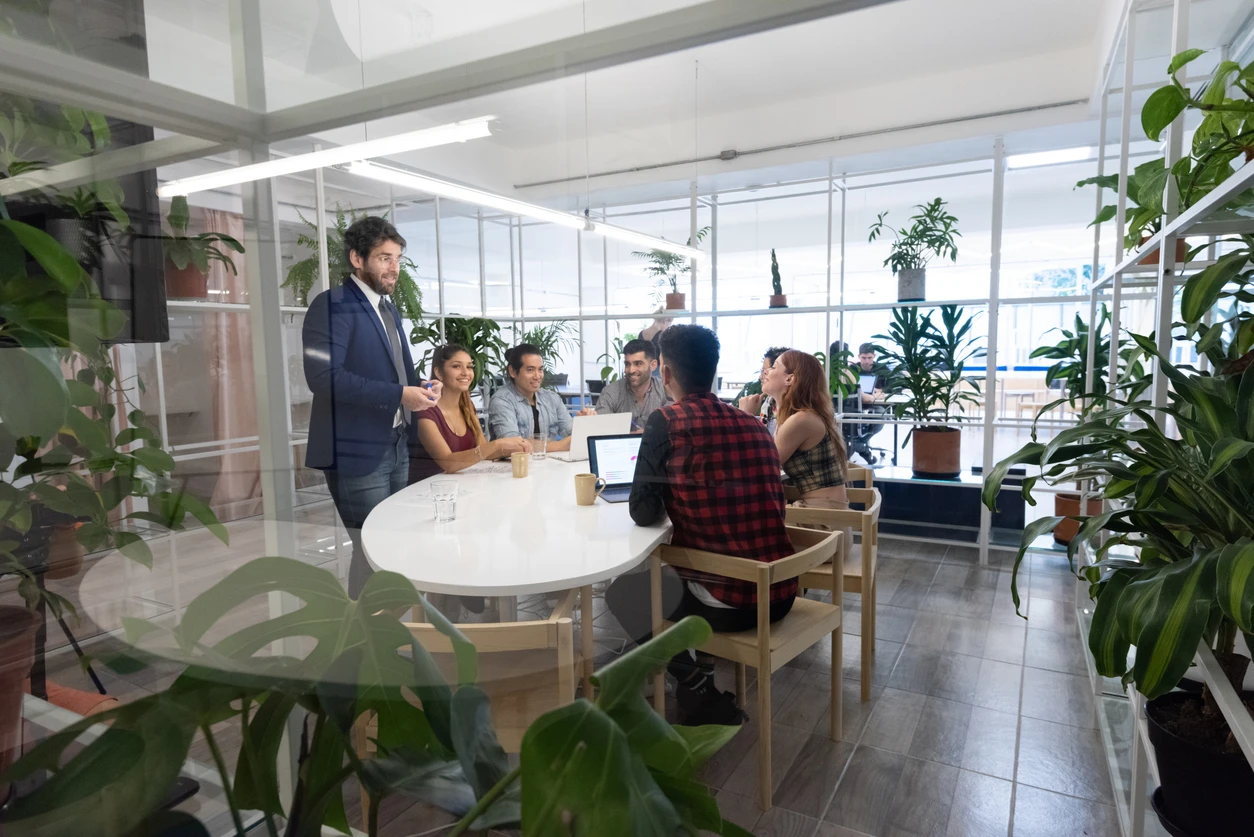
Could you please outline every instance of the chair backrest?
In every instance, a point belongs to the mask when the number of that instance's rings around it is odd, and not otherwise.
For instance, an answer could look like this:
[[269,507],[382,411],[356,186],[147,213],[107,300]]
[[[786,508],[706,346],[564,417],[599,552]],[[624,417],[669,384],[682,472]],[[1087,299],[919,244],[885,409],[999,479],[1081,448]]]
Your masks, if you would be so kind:
[[[788,507],[786,511],[786,521],[791,532],[794,526],[821,526],[834,531],[842,531],[847,528],[858,529],[862,538],[862,576],[869,578],[874,571],[878,547],[878,524],[882,499],[877,488],[846,488],[850,502],[864,505],[864,510],[842,509],[828,509],[805,507]],[[852,543],[847,548],[851,550]]]
[[862,483],[864,488],[868,489],[873,487],[873,483],[874,473],[872,468],[850,464],[847,467],[846,483],[847,487],[853,483]]

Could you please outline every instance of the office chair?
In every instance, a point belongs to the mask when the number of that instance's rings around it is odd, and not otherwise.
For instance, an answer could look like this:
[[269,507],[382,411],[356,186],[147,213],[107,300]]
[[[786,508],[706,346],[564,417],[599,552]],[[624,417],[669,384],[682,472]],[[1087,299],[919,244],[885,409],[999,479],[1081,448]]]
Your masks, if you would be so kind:
[[[859,424],[846,423],[842,427],[847,456],[860,455],[869,464],[873,465],[884,460],[888,454],[887,449],[870,445],[872,437],[884,428],[884,424],[857,423]],[[868,407],[862,403],[860,394],[856,394],[842,401],[843,410],[846,414],[853,413],[872,415],[884,415],[884,408],[878,406]],[[878,450],[879,456],[875,455]]]

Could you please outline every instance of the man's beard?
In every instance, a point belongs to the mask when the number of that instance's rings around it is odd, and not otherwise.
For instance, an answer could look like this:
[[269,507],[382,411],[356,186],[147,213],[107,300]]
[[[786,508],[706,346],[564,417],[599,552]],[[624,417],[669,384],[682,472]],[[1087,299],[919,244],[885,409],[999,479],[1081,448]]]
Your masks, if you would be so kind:
[[[382,274],[372,271],[368,268],[363,266],[358,272],[358,277],[370,288],[381,295],[389,295],[391,288],[385,289],[384,280]],[[396,279],[392,280],[392,288],[394,288]]]

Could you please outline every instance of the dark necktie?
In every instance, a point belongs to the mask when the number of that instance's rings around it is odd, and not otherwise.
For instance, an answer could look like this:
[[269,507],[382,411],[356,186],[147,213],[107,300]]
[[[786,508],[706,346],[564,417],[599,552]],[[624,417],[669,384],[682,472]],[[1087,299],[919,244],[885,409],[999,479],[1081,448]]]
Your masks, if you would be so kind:
[[[378,306],[391,347],[394,366],[398,377],[398,382],[403,386],[407,386],[407,375],[404,362],[402,347],[397,329],[386,301],[381,299]],[[401,409],[405,425],[411,424],[412,411],[402,405]]]

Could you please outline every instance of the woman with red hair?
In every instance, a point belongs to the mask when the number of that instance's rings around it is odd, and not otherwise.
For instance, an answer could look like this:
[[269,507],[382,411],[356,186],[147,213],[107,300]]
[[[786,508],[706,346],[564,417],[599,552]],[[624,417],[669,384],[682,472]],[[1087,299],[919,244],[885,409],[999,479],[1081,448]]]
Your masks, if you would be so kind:
[[813,355],[795,350],[789,350],[781,354],[762,379],[762,391],[773,398],[778,406],[775,438],[783,468],[801,498],[794,505],[817,508],[848,509],[848,498],[845,487],[847,456],[841,435],[837,428],[827,376],[821,364]]

